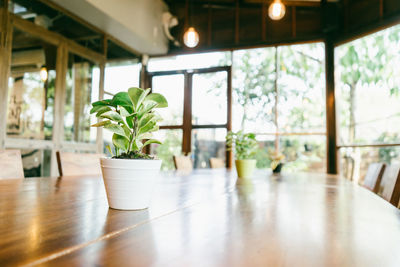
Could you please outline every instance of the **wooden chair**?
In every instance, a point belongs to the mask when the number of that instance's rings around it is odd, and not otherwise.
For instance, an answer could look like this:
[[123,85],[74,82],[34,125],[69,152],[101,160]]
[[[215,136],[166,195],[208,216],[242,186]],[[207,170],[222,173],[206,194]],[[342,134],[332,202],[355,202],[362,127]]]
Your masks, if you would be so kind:
[[209,162],[210,164],[210,168],[225,168],[225,164],[224,159],[218,158],[210,158]]
[[392,205],[397,206],[399,202],[400,198],[400,164],[394,164],[386,167],[382,179],[380,187],[378,194],[391,203]]
[[375,193],[379,193],[378,192],[382,178],[385,168],[386,165],[383,163],[373,163],[369,165],[364,181],[363,186],[368,189]]
[[57,151],[56,154],[57,158],[57,162],[60,176],[67,176],[88,175],[101,175],[100,158],[105,156],[101,154],[79,153],[63,152]]
[[0,179],[19,179],[24,178],[23,164],[22,163],[21,152],[18,150],[3,150],[1,151],[0,152]]
[[176,170],[192,171],[193,169],[193,164],[190,157],[188,156],[173,156],[173,159]]

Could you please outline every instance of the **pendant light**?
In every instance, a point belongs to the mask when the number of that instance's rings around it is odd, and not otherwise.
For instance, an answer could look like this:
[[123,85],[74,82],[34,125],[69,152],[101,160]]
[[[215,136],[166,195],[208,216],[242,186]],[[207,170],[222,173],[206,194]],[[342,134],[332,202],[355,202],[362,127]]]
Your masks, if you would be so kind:
[[46,67],[44,66],[42,66],[39,73],[40,77],[43,82],[46,82],[48,78],[48,72]]
[[185,33],[183,39],[184,39],[184,43],[187,47],[192,48],[196,47],[199,42],[199,35],[195,29],[194,27],[189,27],[187,31]]
[[[191,26],[187,28],[186,32],[184,33],[183,40],[185,45],[190,48],[193,48],[197,46],[199,42],[199,35],[195,29],[190,23]],[[191,22],[191,20],[189,12],[188,0],[186,1],[187,9],[187,17],[189,17],[189,22]]]
[[269,17],[273,20],[279,20],[283,18],[285,14],[286,9],[284,5],[281,1],[282,0],[274,0],[272,4],[269,6],[268,13]]

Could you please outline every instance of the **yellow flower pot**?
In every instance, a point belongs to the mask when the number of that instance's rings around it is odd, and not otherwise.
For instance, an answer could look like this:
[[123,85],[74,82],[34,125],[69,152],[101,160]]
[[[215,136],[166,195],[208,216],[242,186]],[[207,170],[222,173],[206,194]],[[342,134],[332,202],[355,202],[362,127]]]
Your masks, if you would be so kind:
[[244,160],[235,160],[235,162],[237,173],[239,178],[250,178],[252,175],[256,166],[256,160],[254,159],[248,159]]

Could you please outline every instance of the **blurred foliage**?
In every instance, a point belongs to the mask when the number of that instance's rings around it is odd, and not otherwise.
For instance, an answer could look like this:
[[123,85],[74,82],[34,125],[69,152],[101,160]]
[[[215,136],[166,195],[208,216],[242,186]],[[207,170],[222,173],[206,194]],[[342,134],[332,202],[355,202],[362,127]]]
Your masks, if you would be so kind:
[[[398,157],[399,156],[399,152],[397,148],[392,146],[393,147],[380,147],[378,150],[379,158],[380,162],[384,162],[390,164],[391,164],[392,160]],[[384,144],[388,144],[396,142],[399,140],[399,136],[397,133],[393,134],[384,132],[386,133],[382,133],[376,141],[379,143]]]
[[255,154],[258,148],[258,144],[254,133],[244,133],[240,131],[236,133],[232,132],[228,132],[227,136],[226,137],[226,142],[228,151],[234,151],[235,158],[238,160],[254,159],[255,158]]
[[[283,114],[286,119],[283,130],[280,122],[278,132],[287,131],[312,131],[323,132],[325,128],[325,105],[324,92],[325,88],[324,79],[324,48],[322,44],[307,44],[303,45],[284,46],[276,48],[267,48],[236,51],[234,55],[234,66],[233,88],[234,98],[239,105],[243,107],[243,116],[234,120],[240,120],[241,130],[245,132],[254,131],[248,127],[249,122],[260,121],[275,125],[275,104],[276,98],[275,81],[278,85],[278,113]],[[325,161],[325,139],[309,137],[306,141],[300,136],[293,136],[289,139],[279,137],[286,141],[280,142],[280,149],[286,156],[284,169],[295,170],[308,170],[313,167],[324,172]],[[274,146],[274,141],[259,141],[260,147],[256,152],[257,168],[268,168],[270,164],[268,149]],[[276,74],[277,66],[279,70],[279,78]]]
[[182,147],[182,130],[160,130],[165,133],[163,140],[163,144],[159,145],[154,145],[156,154],[159,159],[163,160],[161,168],[163,170],[174,170],[175,168],[173,160],[173,155],[181,155]]

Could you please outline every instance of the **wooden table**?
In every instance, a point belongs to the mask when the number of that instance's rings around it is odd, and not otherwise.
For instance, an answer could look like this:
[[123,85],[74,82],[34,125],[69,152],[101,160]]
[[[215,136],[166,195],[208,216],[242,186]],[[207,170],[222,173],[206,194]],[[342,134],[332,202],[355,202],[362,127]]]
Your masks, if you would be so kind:
[[323,174],[289,174],[278,177],[259,171],[250,182],[236,182],[236,174],[222,170],[198,170],[189,175],[164,174],[155,194],[151,207],[143,211],[119,211],[108,209],[101,177],[74,177],[26,179],[22,181],[12,180],[0,180],[0,266],[30,265],[59,266],[262,266],[400,266],[400,211],[372,193],[343,179]]

